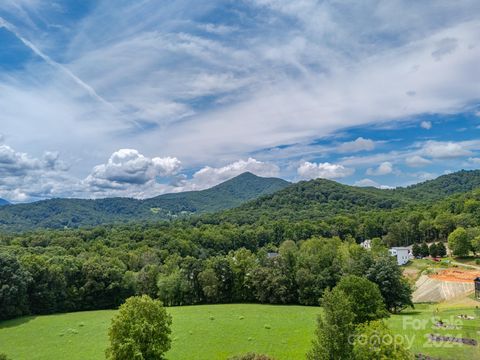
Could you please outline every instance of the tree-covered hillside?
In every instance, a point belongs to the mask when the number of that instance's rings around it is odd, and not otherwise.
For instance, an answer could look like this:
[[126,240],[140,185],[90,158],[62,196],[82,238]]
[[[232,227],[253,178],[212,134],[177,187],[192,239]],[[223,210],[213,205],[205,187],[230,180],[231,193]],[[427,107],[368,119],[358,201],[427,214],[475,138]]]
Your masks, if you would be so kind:
[[206,190],[200,191],[192,191],[180,193],[162,195],[154,198],[148,199],[142,202],[142,208],[148,209],[157,208],[165,209],[177,213],[183,211],[198,213],[213,212],[231,208],[238,206],[245,202],[266,194],[271,194],[286,187],[291,184],[283,179],[275,178],[265,178],[259,177],[249,172],[246,172],[232,179]]
[[[281,220],[289,222],[304,221],[337,222],[340,215],[355,220],[371,212],[375,213],[374,217],[387,219],[392,212],[403,212],[428,206],[455,194],[463,194],[480,187],[480,171],[460,171],[405,188],[383,189],[350,186],[324,179],[305,181],[292,184],[280,179],[258,177],[250,173],[245,173],[233,179],[207,190],[162,195],[151,199],[139,200],[124,198],[111,198],[95,200],[67,199],[54,199],[28,204],[4,206],[0,208],[0,230],[19,231],[37,228],[50,228],[77,227],[130,222],[168,220],[195,214],[202,217],[191,220],[209,223],[217,223],[255,224]],[[373,233],[386,233],[378,228],[388,226],[379,220],[374,226],[377,230]]]
[[0,207],[0,230],[8,230],[19,231],[37,228],[56,228],[90,226],[94,226],[102,224],[121,223],[137,221],[154,221],[170,219],[187,214],[199,214],[217,211],[234,207],[260,196],[271,193],[284,188],[290,184],[286,180],[275,178],[265,178],[256,176],[250,173],[245,173],[207,190],[161,195],[151,199],[141,200],[126,198],[110,198],[94,200],[76,199],[54,199],[25,204],[20,204]]
[[363,188],[345,185],[327,179],[317,179],[309,181],[301,181],[275,193],[261,197],[229,211],[222,213],[222,219],[235,222],[249,223],[260,218],[298,220],[321,219],[348,212],[365,211],[375,209],[382,209],[387,210],[404,206],[414,201],[394,196],[391,192],[373,188]]
[[391,191],[398,196],[404,196],[417,201],[424,201],[439,200],[451,195],[461,193],[465,193],[480,187],[480,170],[473,170],[469,171],[464,170],[441,176],[437,178],[403,188],[398,188]]
[[0,198],[0,206],[7,205],[10,203],[6,200]]
[[220,217],[224,221],[240,223],[249,223],[256,222],[260,219],[277,220],[325,220],[342,214],[351,215],[356,213],[380,210],[389,210],[428,205],[453,195],[465,193],[480,187],[480,170],[473,171],[463,171],[441,176],[437,178],[404,188],[388,189],[379,189],[371,187],[358,187],[341,184],[331,180],[319,179],[298,182],[280,191],[258,198],[239,207],[223,212]]

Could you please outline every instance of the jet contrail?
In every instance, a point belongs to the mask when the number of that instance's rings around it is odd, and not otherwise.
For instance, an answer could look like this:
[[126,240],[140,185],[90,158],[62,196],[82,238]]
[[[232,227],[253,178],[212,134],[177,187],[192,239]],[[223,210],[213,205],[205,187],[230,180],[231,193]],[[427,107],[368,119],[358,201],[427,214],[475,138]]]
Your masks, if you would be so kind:
[[0,17],[0,29],[4,28],[10,32],[14,35],[26,46],[30,49],[47,63],[53,67],[56,68],[64,73],[69,77],[77,84],[85,90],[93,98],[116,111],[118,111],[114,105],[107,101],[96,92],[91,86],[86,83],[73,73],[67,68],[61,64],[53,60],[39,49],[31,42],[22,36],[11,23]]

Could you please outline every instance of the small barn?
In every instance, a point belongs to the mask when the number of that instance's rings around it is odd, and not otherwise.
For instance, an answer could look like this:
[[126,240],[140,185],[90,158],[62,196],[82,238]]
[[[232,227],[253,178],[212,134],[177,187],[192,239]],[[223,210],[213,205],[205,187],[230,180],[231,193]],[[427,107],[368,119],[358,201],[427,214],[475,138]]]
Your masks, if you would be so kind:
[[475,298],[479,300],[480,300],[480,277],[478,277],[474,280],[475,288]]

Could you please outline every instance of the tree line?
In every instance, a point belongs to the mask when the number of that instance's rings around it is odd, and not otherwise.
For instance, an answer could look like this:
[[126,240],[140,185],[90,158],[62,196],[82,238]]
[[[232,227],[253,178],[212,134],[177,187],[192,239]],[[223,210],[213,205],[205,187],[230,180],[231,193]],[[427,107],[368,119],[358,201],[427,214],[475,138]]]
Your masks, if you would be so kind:
[[[392,259],[386,255],[386,249],[370,252],[351,241],[343,241],[339,238],[325,238],[315,237],[297,242],[290,240],[284,241],[277,246],[270,243],[255,251],[242,247],[230,250],[223,254],[211,254],[207,247],[198,252],[184,254],[178,249],[172,253],[167,253],[161,241],[151,244],[145,239],[132,243],[133,232],[122,240],[120,233],[113,239],[98,229],[88,232],[84,230],[75,232],[77,237],[50,238],[47,246],[42,246],[41,236],[32,236],[21,246],[14,240],[0,248],[0,283],[2,287],[0,298],[1,318],[5,319],[28,314],[46,314],[60,312],[114,308],[120,306],[129,296],[145,294],[161,300],[168,306],[208,303],[257,302],[261,303],[317,305],[325,289],[333,288],[344,275],[364,276],[379,284],[387,306],[392,312],[409,303],[410,288],[402,278],[400,270]],[[394,286],[382,286],[386,276]]]

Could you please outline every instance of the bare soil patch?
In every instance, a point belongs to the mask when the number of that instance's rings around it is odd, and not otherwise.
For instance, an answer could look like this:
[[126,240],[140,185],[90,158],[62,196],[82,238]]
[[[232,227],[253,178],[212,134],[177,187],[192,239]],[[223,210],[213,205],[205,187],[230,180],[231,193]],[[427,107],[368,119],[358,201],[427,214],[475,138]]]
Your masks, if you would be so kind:
[[465,270],[457,269],[445,269],[447,270],[440,271],[435,274],[427,275],[431,278],[444,281],[457,282],[465,282],[472,283],[475,278],[480,277],[480,271]]

